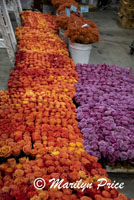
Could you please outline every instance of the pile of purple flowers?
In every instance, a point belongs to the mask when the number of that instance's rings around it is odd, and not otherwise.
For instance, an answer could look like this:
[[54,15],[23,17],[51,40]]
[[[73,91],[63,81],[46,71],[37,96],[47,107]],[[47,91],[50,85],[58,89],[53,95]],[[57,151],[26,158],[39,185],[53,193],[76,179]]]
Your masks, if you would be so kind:
[[76,85],[77,92],[75,98],[76,103],[80,105],[77,109],[77,118],[79,122],[79,127],[83,135],[85,148],[88,153],[97,157],[100,159],[104,159],[109,163],[107,164],[113,165],[117,162],[127,161],[129,163],[134,164],[134,77],[131,72],[129,68],[122,68],[117,66],[99,65],[96,66],[92,65],[85,65],[77,64],[76,69],[78,73],[79,79],[78,83]]

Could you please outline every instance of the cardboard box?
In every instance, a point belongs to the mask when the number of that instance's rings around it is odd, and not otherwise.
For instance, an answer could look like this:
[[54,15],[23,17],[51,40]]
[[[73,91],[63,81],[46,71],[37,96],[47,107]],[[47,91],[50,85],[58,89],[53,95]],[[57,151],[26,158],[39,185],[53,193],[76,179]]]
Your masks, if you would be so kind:
[[127,29],[134,29],[134,19],[129,19],[128,17],[124,16],[120,13],[119,15],[119,19],[123,27]]
[[134,9],[130,9],[123,7],[122,8],[121,6],[120,11],[121,14],[129,19],[134,19]]
[[128,2],[131,0],[127,1],[129,0],[121,0],[120,2],[122,6],[126,8],[127,9],[134,9],[134,3],[130,2],[132,3]]

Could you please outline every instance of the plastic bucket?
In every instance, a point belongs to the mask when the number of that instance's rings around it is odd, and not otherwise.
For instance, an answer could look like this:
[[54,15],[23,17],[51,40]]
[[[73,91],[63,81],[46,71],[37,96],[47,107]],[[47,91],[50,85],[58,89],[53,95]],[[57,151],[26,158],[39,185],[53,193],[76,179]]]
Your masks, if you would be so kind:
[[79,63],[84,64],[88,64],[90,60],[90,55],[92,47],[92,44],[85,44],[73,43],[70,41],[69,40],[69,44],[71,55],[71,56],[76,64]]
[[51,14],[53,11],[53,7],[50,5],[44,5],[43,3],[43,13],[46,13]]

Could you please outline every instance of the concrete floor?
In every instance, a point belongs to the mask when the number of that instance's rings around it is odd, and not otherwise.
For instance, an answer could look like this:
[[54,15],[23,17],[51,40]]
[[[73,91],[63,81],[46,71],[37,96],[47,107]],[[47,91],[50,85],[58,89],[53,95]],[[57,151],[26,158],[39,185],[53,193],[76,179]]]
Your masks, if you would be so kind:
[[[125,67],[129,67],[131,66],[134,73],[134,54],[132,57],[129,53],[129,47],[130,43],[134,40],[134,30],[129,30],[123,29],[118,21],[118,17],[116,13],[112,10],[105,10],[107,11],[102,11],[90,12],[88,16],[88,18],[93,19],[96,23],[98,25],[101,37],[101,42],[93,45],[93,50],[92,48],[90,63],[95,64],[102,64],[104,63],[112,65],[113,64],[119,65]],[[0,90],[6,90],[7,88],[8,81],[9,77],[9,73],[12,67],[11,67],[6,50],[2,49],[0,49]],[[122,174],[114,174],[110,173],[109,175],[112,180],[120,183],[124,182],[125,183],[125,187],[121,192],[125,194],[129,198],[134,198],[134,175]],[[12,22],[15,28],[15,22],[13,19]]]
[[124,183],[124,188],[120,190],[120,192],[127,196],[129,198],[134,198],[134,174],[130,174],[116,173],[109,173],[109,177],[113,182],[115,181],[117,183]]
[[105,63],[111,65],[119,65],[123,67],[129,67],[131,66],[134,73],[134,55],[130,55],[129,53],[130,49],[129,47],[130,43],[134,40],[134,30],[123,29],[118,19],[117,12],[116,12],[112,10],[104,10],[106,11],[90,12],[88,17],[93,20],[95,21],[98,26],[101,37],[101,42],[95,44],[93,47],[91,54],[91,58],[90,63],[95,64],[101,64]]

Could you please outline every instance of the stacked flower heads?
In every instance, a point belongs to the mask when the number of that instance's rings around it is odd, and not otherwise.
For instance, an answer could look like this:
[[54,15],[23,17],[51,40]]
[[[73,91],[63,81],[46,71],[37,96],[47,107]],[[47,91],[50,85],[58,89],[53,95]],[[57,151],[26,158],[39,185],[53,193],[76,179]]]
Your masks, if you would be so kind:
[[58,28],[55,22],[55,16],[50,15],[48,14],[44,14],[40,12],[25,11],[21,13],[21,17],[23,22],[23,25],[26,27],[38,29],[50,28],[57,31],[58,29]]
[[79,128],[80,128],[84,138],[84,143],[86,151],[92,155],[96,156],[100,159],[104,158],[108,163],[108,164],[113,165],[118,162],[123,162],[127,161],[129,163],[134,164],[134,117],[134,78],[129,69],[116,66],[100,65],[96,66],[92,65],[82,65],[78,64],[76,68],[78,73],[79,79],[78,83],[76,84],[77,92],[75,96],[75,101],[80,105],[77,110],[77,118],[79,122]]
[[[76,109],[72,99],[75,93],[75,85],[78,79],[73,60],[68,57],[68,52],[65,43],[56,36],[56,30],[54,18],[37,12],[26,11],[21,14],[24,26],[17,29],[16,35],[19,45],[19,50],[16,57],[16,62],[15,69],[11,72],[9,82],[9,87],[8,91],[0,91],[0,156],[2,161],[0,165],[0,199],[5,200],[65,200],[93,200],[113,200],[127,200],[127,198],[116,190],[105,187],[97,190],[97,180],[102,177],[106,178],[108,182],[112,183],[107,177],[107,173],[98,162],[96,157],[87,154],[84,148],[82,135],[78,127],[78,123],[76,119]],[[51,178],[64,179],[64,182],[75,182],[81,179],[85,183],[93,183],[93,187],[84,191],[76,189],[50,189],[50,185],[49,181]],[[39,177],[45,178],[46,186],[43,190],[36,190],[32,182]]]
[[[57,34],[53,33],[58,30],[58,28],[55,22],[55,18],[50,15],[46,15],[39,12],[26,11],[21,14],[24,27],[19,27],[17,30],[16,34],[18,41],[18,48],[20,51],[31,52],[43,52],[43,51],[47,53],[57,53],[57,52],[62,55],[67,55],[68,57],[68,53],[67,48],[65,42],[60,39]],[[49,21],[48,19],[49,17]],[[26,38],[25,36],[26,34]]]

